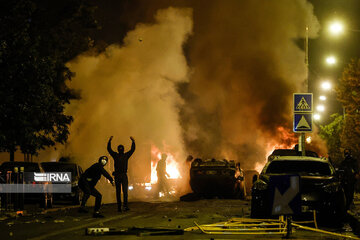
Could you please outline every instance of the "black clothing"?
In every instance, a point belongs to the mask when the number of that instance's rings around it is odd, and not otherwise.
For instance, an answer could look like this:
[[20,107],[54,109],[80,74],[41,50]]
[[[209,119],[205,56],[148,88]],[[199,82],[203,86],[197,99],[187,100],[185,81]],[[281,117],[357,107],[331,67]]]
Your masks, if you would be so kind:
[[358,164],[356,160],[349,155],[348,154],[340,165],[340,169],[344,171],[342,181],[346,199],[346,205],[347,209],[349,209],[351,204],[353,201],[355,187],[356,179],[356,175],[359,171]]
[[102,196],[97,190],[96,188],[90,186],[90,183],[83,178],[80,178],[79,182],[79,186],[80,188],[84,193],[81,204],[81,207],[85,207],[87,201],[90,196],[91,195],[95,197],[96,198],[95,201],[94,212],[97,212],[100,208],[101,204]]
[[124,202],[124,206],[126,209],[128,202],[128,178],[126,173],[120,173],[114,175],[115,179],[116,191],[116,197],[118,205],[118,210],[121,211],[121,189],[122,187]]
[[102,164],[98,162],[94,164],[90,167],[80,176],[79,183],[79,187],[84,193],[84,197],[83,195],[81,206],[85,207],[86,202],[90,196],[91,195],[95,197],[96,198],[95,203],[94,212],[96,212],[100,209],[102,196],[95,188],[95,186],[100,178],[101,178],[101,175],[105,176],[112,184],[113,180],[113,179],[108,172],[104,169]]
[[112,157],[114,160],[114,166],[115,172],[123,173],[127,173],[128,165],[128,161],[132,154],[134,153],[135,149],[135,143],[136,142],[132,141],[131,149],[128,152],[124,153],[119,153],[112,150],[111,145],[111,140],[108,141],[107,149],[109,153]]
[[91,187],[94,187],[97,183],[101,177],[101,175],[102,175],[107,178],[110,182],[113,182],[113,179],[109,173],[105,170],[101,164],[102,163],[96,163],[94,164],[86,170],[85,171],[81,176],[81,177],[86,179],[89,183],[90,188]]
[[128,165],[128,161],[132,154],[134,153],[135,149],[135,143],[132,139],[132,143],[131,148],[128,152],[124,153],[119,153],[112,150],[111,145],[111,139],[109,139],[107,146],[107,150],[114,160],[114,167],[115,171],[113,172],[114,178],[115,176],[116,194],[117,202],[118,206],[118,210],[121,211],[121,189],[122,187],[124,202],[124,207],[127,208],[128,200],[128,180],[127,173]]

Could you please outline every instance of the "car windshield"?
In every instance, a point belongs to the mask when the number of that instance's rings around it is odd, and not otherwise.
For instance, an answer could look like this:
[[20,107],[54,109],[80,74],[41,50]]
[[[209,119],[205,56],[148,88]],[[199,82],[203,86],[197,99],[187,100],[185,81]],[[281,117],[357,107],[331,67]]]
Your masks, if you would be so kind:
[[41,165],[45,172],[72,172],[70,173],[74,176],[76,176],[76,165],[74,164],[68,164],[54,163],[56,162],[52,163],[48,162],[50,163],[42,163]]
[[298,161],[286,160],[284,161],[274,161],[269,164],[266,170],[267,175],[268,174],[278,174],[289,173],[294,174],[294,173],[302,175],[313,175],[320,176],[325,175],[327,176],[332,174],[332,172],[329,164],[324,162],[310,161]]

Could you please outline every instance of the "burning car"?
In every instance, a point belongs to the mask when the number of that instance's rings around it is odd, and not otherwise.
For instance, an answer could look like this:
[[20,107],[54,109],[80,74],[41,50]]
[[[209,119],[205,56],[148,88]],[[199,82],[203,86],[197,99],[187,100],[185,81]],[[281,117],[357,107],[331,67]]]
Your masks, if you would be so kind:
[[258,178],[254,183],[252,189],[251,212],[251,217],[258,218],[270,217],[273,201],[271,193],[270,195],[269,182],[271,176],[288,175],[298,174],[300,178],[301,210],[301,214],[305,214],[314,210],[319,214],[320,221],[329,219],[336,220],[342,220],[345,213],[345,195],[337,173],[331,163],[325,158],[305,156],[281,156],[271,155],[268,160]]
[[241,169],[236,167],[235,161],[222,160],[210,159],[204,160],[197,158],[192,162],[190,170],[190,185],[194,193],[207,197],[215,197],[213,196],[229,198],[240,197],[245,197],[245,187],[243,173]]

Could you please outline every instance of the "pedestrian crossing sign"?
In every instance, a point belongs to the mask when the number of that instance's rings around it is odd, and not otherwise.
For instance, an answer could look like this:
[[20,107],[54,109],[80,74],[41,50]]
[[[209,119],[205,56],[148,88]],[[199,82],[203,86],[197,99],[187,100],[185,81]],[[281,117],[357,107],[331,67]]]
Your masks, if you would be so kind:
[[312,112],[313,110],[313,94],[311,93],[294,93],[294,107],[293,112]]
[[312,113],[294,113],[294,118],[293,131],[296,132],[312,132]]

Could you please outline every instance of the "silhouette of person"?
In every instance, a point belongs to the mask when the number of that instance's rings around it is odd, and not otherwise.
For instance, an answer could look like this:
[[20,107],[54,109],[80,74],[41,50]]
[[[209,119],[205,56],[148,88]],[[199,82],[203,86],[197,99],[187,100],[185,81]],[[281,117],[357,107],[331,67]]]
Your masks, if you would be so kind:
[[156,169],[157,173],[158,181],[158,193],[163,192],[165,196],[169,194],[169,190],[167,184],[167,177],[169,177],[169,175],[166,171],[166,162],[167,156],[164,152],[161,156],[161,159],[158,161]]
[[235,173],[236,183],[235,181],[234,191],[236,196],[235,197],[243,199],[246,197],[246,193],[244,181],[244,173],[241,167],[241,166],[240,162],[237,162],[235,166],[236,170]]
[[113,186],[113,179],[111,176],[104,168],[108,161],[108,157],[104,156],[101,156],[98,161],[98,162],[94,164],[87,169],[85,171],[80,177],[79,182],[79,187],[84,193],[81,204],[81,207],[79,208],[79,212],[87,213],[88,212],[85,208],[86,203],[91,194],[93,196],[96,198],[95,201],[94,212],[93,217],[100,218],[105,216],[100,214],[99,210],[101,205],[102,196],[98,190],[95,187],[102,175],[108,179]]
[[128,152],[124,153],[124,145],[118,145],[117,152],[113,151],[111,147],[111,142],[114,136],[110,136],[107,146],[107,150],[112,157],[114,161],[114,167],[115,171],[113,173],[114,178],[115,176],[116,196],[118,207],[118,212],[122,212],[121,191],[121,187],[123,192],[124,205],[123,207],[124,211],[130,210],[128,206],[128,175],[127,177],[128,161],[135,150],[135,141],[133,137],[130,137],[132,143],[131,148]]
[[354,196],[355,185],[356,181],[356,175],[357,175],[359,171],[358,164],[357,160],[352,157],[350,149],[345,149],[344,152],[344,159],[341,163],[340,165],[340,169],[344,171],[343,180],[343,186],[345,194],[346,200],[346,208],[350,210],[350,205],[352,204]]

